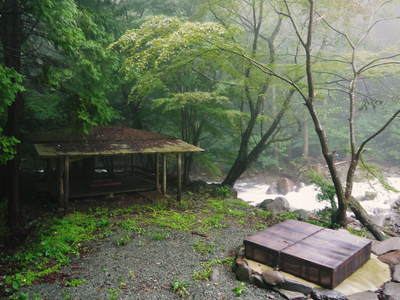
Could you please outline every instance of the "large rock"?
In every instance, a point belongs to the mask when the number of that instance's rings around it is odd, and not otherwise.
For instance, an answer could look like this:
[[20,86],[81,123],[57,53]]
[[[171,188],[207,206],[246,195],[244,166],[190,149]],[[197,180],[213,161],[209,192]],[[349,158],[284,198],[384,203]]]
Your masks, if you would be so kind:
[[369,291],[364,292],[359,293],[349,296],[348,295],[348,300],[379,300],[379,299],[376,293]]
[[393,267],[398,264],[400,264],[400,250],[396,250],[398,251],[393,251],[385,254],[378,257],[378,259],[387,264]]
[[276,184],[276,182],[272,182],[274,183],[270,184],[266,192],[266,194],[278,194],[277,182]]
[[400,250],[400,238],[398,237],[393,237],[386,240],[379,242],[374,242],[372,245],[372,252],[377,255],[381,255],[391,251],[398,250]]
[[247,282],[250,280],[251,270],[251,269],[245,261],[238,259],[237,258],[236,264],[237,266],[235,272],[236,272],[236,276],[239,281]]
[[290,209],[289,202],[283,197],[277,197],[273,200],[274,199],[267,199],[261,202],[258,206],[258,207],[263,209],[265,210],[272,211],[277,214],[289,211]]
[[254,284],[258,287],[260,288],[267,289],[268,287],[266,283],[264,281],[261,275],[257,274],[251,274],[250,277],[250,283]]
[[383,295],[383,300],[400,300],[400,283],[393,282],[389,282],[384,285],[383,291],[384,297]]
[[285,195],[290,192],[295,190],[295,183],[289,179],[287,178],[282,178],[277,181],[277,194],[280,194]]
[[396,282],[400,282],[400,264],[397,264],[393,267],[392,280]]
[[285,277],[283,276],[281,272],[270,270],[266,271],[265,270],[262,274],[262,277],[265,283],[272,286],[276,286],[281,284],[285,281]]
[[304,283],[298,282],[299,281],[290,280],[286,279],[280,286],[280,288],[287,290],[301,293],[306,295],[310,295],[312,293],[313,289],[312,287]]
[[359,201],[367,201],[374,200],[377,196],[378,195],[377,192],[373,191],[365,191],[364,195],[361,197],[360,197]]
[[341,293],[334,290],[313,290],[312,294],[311,295],[313,299],[318,300],[348,300],[348,298],[344,295]]

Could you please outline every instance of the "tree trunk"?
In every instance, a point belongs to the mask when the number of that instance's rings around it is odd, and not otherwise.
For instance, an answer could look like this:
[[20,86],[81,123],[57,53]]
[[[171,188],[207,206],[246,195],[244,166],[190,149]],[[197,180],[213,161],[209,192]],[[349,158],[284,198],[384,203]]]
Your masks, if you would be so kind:
[[246,170],[247,169],[249,164],[247,160],[242,160],[239,158],[237,158],[232,166],[229,171],[226,177],[222,183],[222,185],[227,185],[232,187],[239,178]]
[[309,154],[309,131],[307,114],[308,113],[304,112],[303,121],[303,158],[306,159],[308,158]]
[[377,240],[381,241],[385,239],[385,237],[383,233],[378,226],[371,221],[368,214],[360,204],[354,197],[350,197],[349,200],[349,205],[356,217],[374,236]]
[[[3,53],[4,65],[20,73],[21,69],[21,53],[22,33],[23,27],[22,22],[20,0],[8,0],[4,6],[5,10],[1,17],[1,38],[3,49]],[[6,169],[6,192],[8,203],[8,224],[12,234],[18,230],[19,208],[19,182],[20,154],[19,147],[17,147],[17,153],[14,159],[7,162]],[[21,121],[20,116],[22,115],[23,103],[22,93],[18,93],[13,104],[8,108],[7,120],[4,132],[6,136],[20,138],[20,129],[19,122]]]

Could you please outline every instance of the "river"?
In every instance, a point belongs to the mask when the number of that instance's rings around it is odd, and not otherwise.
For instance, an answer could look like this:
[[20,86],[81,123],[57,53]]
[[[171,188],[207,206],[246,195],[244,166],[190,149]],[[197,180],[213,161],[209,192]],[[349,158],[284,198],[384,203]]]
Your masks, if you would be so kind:
[[[320,202],[317,198],[318,188],[314,185],[307,185],[301,184],[300,188],[296,191],[290,192],[286,195],[272,194],[267,194],[268,184],[253,183],[247,180],[239,181],[234,187],[238,193],[238,197],[253,205],[256,205],[266,199],[273,199],[279,196],[285,197],[288,201],[292,210],[301,209],[309,211],[315,211],[330,205],[328,202]],[[358,199],[364,208],[373,218],[376,223],[382,223],[386,217],[393,214],[392,206],[396,201],[400,199],[400,193],[387,190],[376,180],[370,180],[372,181],[356,182],[354,186],[353,196]],[[400,191],[400,177],[388,177],[387,180],[389,184]],[[363,200],[367,194],[377,194],[373,199]]]

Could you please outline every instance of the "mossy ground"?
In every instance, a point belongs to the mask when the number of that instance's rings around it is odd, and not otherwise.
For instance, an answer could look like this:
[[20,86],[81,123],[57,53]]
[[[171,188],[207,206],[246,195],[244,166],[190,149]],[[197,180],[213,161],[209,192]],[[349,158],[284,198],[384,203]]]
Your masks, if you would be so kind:
[[[87,278],[75,278],[64,274],[63,269],[71,264],[71,260],[78,260],[93,248],[93,242],[111,241],[112,247],[117,249],[133,243],[139,248],[147,243],[155,243],[174,238],[181,233],[190,238],[191,250],[199,260],[197,266],[192,267],[191,282],[208,280],[214,266],[219,264],[228,270],[232,261],[233,249],[226,249],[221,240],[224,233],[234,228],[248,233],[256,231],[290,218],[296,218],[297,214],[287,213],[275,216],[270,212],[260,210],[240,200],[232,199],[224,193],[211,196],[207,193],[194,193],[188,192],[180,203],[166,197],[153,202],[151,196],[137,197],[130,195],[123,195],[113,199],[92,201],[92,207],[83,200],[74,202],[72,211],[64,217],[48,217],[37,226],[35,237],[29,240],[13,253],[1,259],[3,273],[0,279],[0,284],[3,294],[12,294],[17,295],[22,287],[44,282],[58,282],[65,287],[78,287],[86,284]],[[120,299],[114,289],[124,290],[124,280],[120,280],[117,287],[110,287],[108,294],[116,299]],[[244,238],[240,235],[239,241]]]

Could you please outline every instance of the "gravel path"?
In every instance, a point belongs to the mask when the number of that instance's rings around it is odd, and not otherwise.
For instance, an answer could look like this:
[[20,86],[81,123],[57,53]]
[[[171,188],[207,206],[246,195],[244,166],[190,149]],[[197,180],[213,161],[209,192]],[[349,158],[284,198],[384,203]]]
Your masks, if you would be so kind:
[[[225,264],[220,264],[213,266],[217,279],[209,281],[196,281],[192,279],[194,272],[203,270],[201,264],[214,259],[222,259],[230,256],[235,248],[242,244],[243,237],[251,231],[243,225],[237,225],[207,233],[209,239],[187,232],[167,231],[169,237],[159,240],[155,239],[151,228],[141,235],[137,235],[125,245],[119,247],[116,242],[121,233],[115,233],[111,236],[102,240],[90,241],[87,246],[88,250],[81,258],[77,258],[68,266],[63,268],[59,274],[70,280],[75,279],[86,280],[83,284],[76,287],[65,287],[66,280],[58,279],[51,283],[39,283],[32,286],[23,288],[20,292],[40,295],[41,299],[55,300],[60,299],[64,300],[115,299],[144,299],[148,300],[181,299],[178,295],[171,290],[171,283],[177,280],[181,282],[187,281],[189,295],[183,298],[196,300],[203,299],[284,299],[274,292],[263,290],[251,285],[245,285],[243,294],[238,298],[232,289],[240,286],[229,266]],[[203,243],[214,245],[212,253],[204,254],[194,250],[193,245]]]

